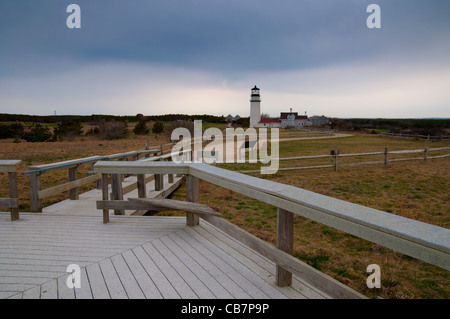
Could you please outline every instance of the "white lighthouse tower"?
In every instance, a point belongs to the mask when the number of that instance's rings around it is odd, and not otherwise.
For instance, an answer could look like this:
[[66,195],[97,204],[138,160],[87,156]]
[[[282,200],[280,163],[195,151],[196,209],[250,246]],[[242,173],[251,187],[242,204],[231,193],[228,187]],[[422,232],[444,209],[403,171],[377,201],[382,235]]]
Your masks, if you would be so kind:
[[256,85],[251,89],[250,108],[250,127],[257,127],[261,119],[261,110],[260,105],[261,101],[260,94],[260,89],[256,87]]

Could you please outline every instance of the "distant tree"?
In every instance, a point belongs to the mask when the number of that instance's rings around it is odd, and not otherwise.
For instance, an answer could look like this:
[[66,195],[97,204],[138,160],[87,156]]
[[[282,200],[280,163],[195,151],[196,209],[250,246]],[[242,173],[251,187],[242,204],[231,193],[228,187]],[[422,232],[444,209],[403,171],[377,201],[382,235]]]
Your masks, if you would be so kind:
[[137,124],[133,130],[134,134],[139,135],[145,135],[149,134],[150,130],[147,126],[146,123],[146,121],[144,117],[140,117]]
[[158,121],[154,123],[152,127],[152,133],[159,134],[163,132],[164,130],[164,123],[159,121]]

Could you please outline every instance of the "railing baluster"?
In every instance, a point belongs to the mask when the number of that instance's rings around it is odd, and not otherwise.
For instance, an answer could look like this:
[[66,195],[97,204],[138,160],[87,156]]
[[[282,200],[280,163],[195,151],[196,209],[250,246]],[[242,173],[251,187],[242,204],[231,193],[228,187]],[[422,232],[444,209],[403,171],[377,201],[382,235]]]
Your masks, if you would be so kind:
[[42,200],[39,198],[39,194],[38,194],[41,189],[41,174],[39,173],[31,173],[29,176],[30,188],[31,210],[33,212],[42,212]]
[[[198,178],[191,175],[187,175],[186,180],[186,200],[190,202],[198,203],[199,201],[199,180]],[[187,212],[186,215],[186,222],[187,226],[194,226],[199,225],[199,216],[196,214]]]
[[[102,174],[101,184],[102,188],[102,200],[108,200],[108,174]],[[103,223],[108,223],[109,221],[109,210],[107,209],[103,209]]]
[[[77,167],[73,167],[69,168],[69,182],[75,181],[77,178]],[[70,200],[78,200],[79,198],[79,196],[78,187],[77,187],[70,190]]]
[[[283,251],[292,255],[293,253],[293,213],[277,207],[277,248]],[[281,287],[288,286],[292,284],[292,273],[277,265],[276,270],[276,279],[277,285]]]

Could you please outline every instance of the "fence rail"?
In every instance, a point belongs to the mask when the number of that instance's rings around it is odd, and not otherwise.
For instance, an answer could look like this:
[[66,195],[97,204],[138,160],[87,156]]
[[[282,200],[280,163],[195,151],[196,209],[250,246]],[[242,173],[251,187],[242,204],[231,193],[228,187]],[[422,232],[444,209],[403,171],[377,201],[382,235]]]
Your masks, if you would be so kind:
[[[429,159],[446,158],[450,158],[450,147],[429,148],[427,145],[424,149],[390,151],[386,147],[384,151],[374,152],[358,153],[344,154],[340,154],[339,150],[331,150],[329,155],[320,155],[302,156],[278,158],[270,159],[273,161],[281,161],[304,160],[319,159],[328,158],[332,160],[332,164],[289,167],[280,167],[276,169],[277,171],[290,170],[295,170],[319,168],[334,168],[335,172],[340,167],[374,164],[382,164],[387,168],[390,162],[417,160],[422,160],[426,162]],[[377,155],[383,155],[385,159],[376,161],[369,161],[353,163],[340,163],[339,158],[366,156],[375,156]],[[389,155],[402,154],[400,155],[409,154],[419,154],[423,152],[423,157],[393,158],[389,158]],[[446,151],[449,150],[449,154],[444,154],[432,156],[429,155],[430,152]],[[241,173],[249,173],[260,172],[260,169],[256,170],[240,170]]]
[[[450,270],[450,230],[337,199],[295,187],[242,174],[201,163],[140,162],[109,162],[99,161],[94,166],[94,171],[105,178],[109,175],[134,174],[182,173],[187,175],[186,201],[199,202],[199,179],[278,207],[277,248],[255,237],[217,216],[191,213],[187,217],[187,225],[192,226],[198,225],[198,218],[203,218],[223,231],[257,251],[277,264],[277,281],[279,285],[290,284],[289,274],[296,274],[318,287],[339,298],[354,298],[362,296],[328,276],[305,264],[291,255],[290,248],[293,244],[293,224],[291,214],[299,215],[424,261]],[[126,200],[121,203],[114,201],[125,209],[135,209]],[[107,206],[98,206],[103,209],[104,223],[108,212]],[[103,192],[103,205],[108,201],[107,192]]]
[[444,135],[436,136],[425,135],[415,134],[395,133],[391,133],[383,132],[379,134],[381,135],[391,137],[405,138],[422,139],[428,140],[431,141],[441,141],[450,140],[450,136],[442,136]]
[[0,160],[0,172],[4,172],[8,173],[9,181],[9,186],[10,198],[0,198],[0,207],[10,208],[11,218],[12,221],[19,219],[18,198],[17,179],[17,166],[22,160]]

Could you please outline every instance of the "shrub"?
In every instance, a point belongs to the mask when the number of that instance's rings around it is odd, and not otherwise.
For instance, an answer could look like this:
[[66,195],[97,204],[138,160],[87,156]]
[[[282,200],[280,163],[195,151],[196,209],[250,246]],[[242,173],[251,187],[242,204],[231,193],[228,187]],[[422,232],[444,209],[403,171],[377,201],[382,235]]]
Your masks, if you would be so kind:
[[65,139],[72,140],[76,137],[81,135],[82,131],[82,125],[80,121],[78,120],[64,120],[58,124],[54,131],[54,138],[60,140]]
[[139,135],[147,135],[150,131],[150,130],[146,125],[146,121],[144,117],[140,117],[137,124],[133,130],[134,134]]
[[114,120],[108,121],[110,122],[102,121],[102,122],[99,128],[100,130],[101,137],[108,140],[119,139],[126,137],[128,135],[128,131],[125,123],[112,119]]
[[164,130],[164,123],[159,121],[158,121],[154,123],[152,127],[152,133],[159,134],[163,132]]
[[52,140],[52,136],[53,136],[49,128],[45,127],[38,123],[34,123],[36,124],[33,124],[29,131],[25,132],[22,136],[23,139],[29,142],[43,142]]

